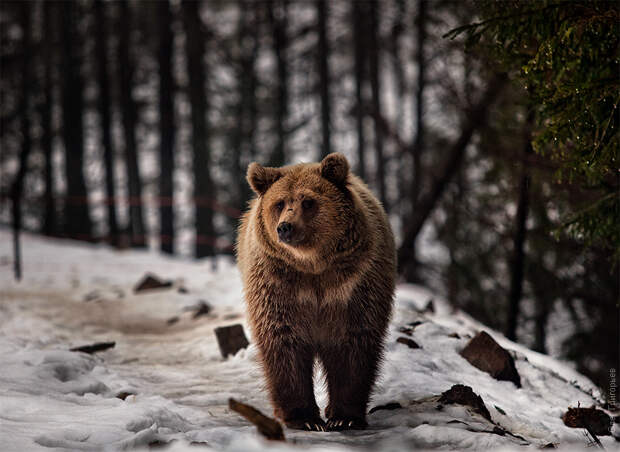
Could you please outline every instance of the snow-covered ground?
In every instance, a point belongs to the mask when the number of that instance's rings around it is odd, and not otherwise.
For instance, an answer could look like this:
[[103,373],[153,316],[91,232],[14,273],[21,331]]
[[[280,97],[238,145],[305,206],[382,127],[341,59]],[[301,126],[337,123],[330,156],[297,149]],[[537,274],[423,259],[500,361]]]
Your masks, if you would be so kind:
[[[402,409],[377,411],[368,416],[369,428],[364,431],[319,433],[285,430],[287,444],[262,441],[253,426],[227,407],[229,396],[272,415],[256,360],[256,349],[252,346],[225,360],[220,356],[213,328],[241,322],[246,329],[241,283],[233,261],[227,257],[199,262],[165,257],[151,251],[115,251],[106,247],[23,235],[24,281],[13,282],[11,241],[8,231],[0,229],[0,449],[4,451],[130,449],[171,442],[170,450],[253,450],[377,450],[394,451],[418,449],[470,450],[489,449],[536,449],[550,443],[581,449],[588,443],[583,430],[566,428],[560,418],[569,406],[590,406],[599,402],[600,394],[590,381],[564,364],[511,342],[462,313],[452,311],[446,303],[422,287],[399,285],[384,367],[370,407],[398,401]],[[458,353],[479,330],[485,330],[515,356],[523,387],[518,390],[512,382],[498,381],[467,363]],[[458,383],[471,386],[483,399],[495,424],[461,406],[449,405],[438,409],[438,395]],[[134,295],[132,288],[148,271],[175,282],[173,288]],[[116,341],[116,347],[93,355],[68,351],[72,347],[104,341]],[[414,350],[397,341],[400,326],[419,321],[411,336],[422,348]],[[192,310],[202,300],[215,308],[207,315],[194,318]],[[326,393],[317,375],[317,399],[322,408],[326,403]],[[600,438],[606,448],[613,451],[619,444],[611,437]],[[435,313],[423,309],[432,298]],[[511,434],[491,433],[498,425]],[[124,400],[116,395],[130,393]]]

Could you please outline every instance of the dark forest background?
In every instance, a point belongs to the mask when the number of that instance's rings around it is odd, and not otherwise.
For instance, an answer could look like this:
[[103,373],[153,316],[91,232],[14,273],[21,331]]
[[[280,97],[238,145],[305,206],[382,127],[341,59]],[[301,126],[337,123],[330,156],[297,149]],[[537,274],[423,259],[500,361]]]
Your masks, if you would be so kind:
[[[617,368],[620,350],[618,304],[620,289],[617,234],[599,241],[567,229],[567,219],[591,205],[611,207],[579,220],[593,229],[618,223],[618,4],[614,2],[492,2],[403,0],[359,1],[126,1],[2,1],[0,11],[0,221],[5,225],[50,236],[105,243],[121,249],[155,247],[166,253],[200,258],[233,251],[236,223],[251,194],[244,173],[251,160],[273,166],[320,159],[332,151],[342,151],[384,204],[398,239],[400,279],[433,287],[457,307],[537,351],[567,358],[606,390],[610,368]],[[609,43],[608,59],[589,61],[590,66],[604,73],[610,93],[594,99],[605,111],[592,119],[609,158],[598,167],[603,185],[561,175],[565,162],[552,153],[539,152],[540,144],[570,152],[581,137],[557,135],[571,146],[561,148],[540,131],[553,130],[544,100],[533,95],[526,68],[517,58],[537,59],[545,36],[565,33],[565,23],[586,29],[593,24],[606,34],[590,41],[581,38],[566,48],[580,55]],[[500,9],[511,22],[492,30],[486,20]],[[517,39],[526,40],[536,52],[507,53]],[[449,31],[472,22],[480,25],[446,36]],[[537,81],[549,85],[549,74],[542,70]]]

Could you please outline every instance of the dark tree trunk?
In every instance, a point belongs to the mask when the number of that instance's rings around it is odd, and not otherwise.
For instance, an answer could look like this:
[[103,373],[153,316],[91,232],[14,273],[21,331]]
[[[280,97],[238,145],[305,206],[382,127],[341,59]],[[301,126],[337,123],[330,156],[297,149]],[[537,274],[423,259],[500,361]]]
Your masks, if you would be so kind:
[[53,171],[53,136],[52,121],[53,97],[53,69],[55,64],[54,57],[54,50],[55,32],[53,12],[54,4],[51,2],[45,2],[43,9],[43,66],[43,101],[41,105],[41,123],[42,133],[41,142],[44,158],[44,209],[43,232],[45,235],[52,236],[58,234],[57,225],[56,206],[54,194]]
[[546,330],[548,318],[550,313],[549,304],[545,301],[539,301],[537,304],[537,310],[535,318],[535,340],[533,350],[543,354],[547,354],[546,339]]
[[208,109],[208,103],[206,93],[204,60],[206,35],[199,15],[200,3],[192,1],[184,1],[182,5],[186,36],[187,69],[189,77],[189,95],[191,106],[193,158],[195,213],[196,241],[195,246],[195,256],[199,258],[215,254],[215,234],[213,222],[213,203],[216,197],[214,192],[215,188],[210,175],[210,156],[209,152],[210,132],[206,116]]
[[[406,15],[406,5],[405,0],[396,0],[396,12],[390,38],[390,42],[392,57],[392,70],[394,74],[395,84],[395,93],[397,109],[396,130],[399,135],[402,135],[405,115],[405,104],[406,86],[404,64],[402,59],[401,50],[401,41],[403,33],[405,29],[404,22]],[[403,191],[399,191],[398,214],[403,217],[408,214],[406,202],[404,202],[407,198],[405,191],[408,185],[407,168],[404,149],[399,149],[399,153],[398,157],[401,162],[396,170],[396,174],[398,185]]]
[[78,33],[76,23],[78,3],[64,1],[62,5],[61,24],[63,40],[63,71],[62,101],[63,135],[65,150],[65,174],[67,181],[67,192],[65,206],[64,232],[68,237],[77,239],[88,240],[92,239],[92,225],[89,210],[89,206],[83,169],[84,165],[83,110],[83,81],[80,73],[81,61],[80,48],[81,38]]
[[137,247],[146,247],[146,231],[143,214],[142,193],[142,186],[138,160],[135,130],[137,119],[137,107],[132,95],[133,74],[134,72],[133,61],[130,57],[131,41],[130,37],[131,29],[131,10],[126,0],[119,1],[120,9],[120,14],[118,54],[120,77],[120,92],[123,130],[125,146],[125,154],[129,200],[129,233],[132,246]]
[[288,78],[289,72],[286,54],[288,44],[287,31],[287,12],[288,0],[272,0],[266,5],[269,9],[269,15],[272,31],[273,49],[276,57],[277,77],[277,94],[276,102],[277,104],[275,118],[277,139],[275,148],[270,158],[269,166],[282,166],[286,158],[286,123],[288,115]]
[[413,247],[419,233],[440,199],[445,189],[453,176],[457,171],[463,159],[465,151],[475,131],[482,127],[486,121],[488,110],[504,85],[506,78],[505,74],[500,74],[490,81],[487,89],[478,104],[473,107],[469,113],[457,140],[450,147],[446,153],[445,163],[437,178],[432,183],[428,192],[420,198],[417,209],[413,214],[404,232],[404,237],[398,252],[398,260],[399,272],[404,275],[406,279],[416,278],[413,251]]
[[377,0],[370,0],[369,5],[370,35],[370,40],[368,48],[370,73],[370,82],[372,94],[372,110],[374,122],[375,156],[376,173],[375,178],[379,193],[379,198],[385,209],[389,211],[389,207],[387,203],[387,198],[385,180],[385,169],[383,137],[383,130],[381,122],[381,101],[380,64],[379,53],[380,55],[379,18],[379,10]]
[[[413,167],[412,176],[410,184],[409,198],[410,202],[409,215],[414,216],[417,211],[421,188],[421,179],[423,172],[421,165],[425,145],[424,112],[424,96],[426,76],[426,65],[424,49],[426,38],[426,26],[427,16],[426,12],[427,4],[427,0],[418,0],[417,31],[416,54],[415,58],[417,61],[418,75],[414,115],[415,119],[415,137],[411,149],[411,159]],[[414,240],[410,253],[411,257],[408,272],[408,279],[412,281],[418,281],[417,266],[416,245]]]
[[19,236],[22,224],[22,213],[21,208],[24,180],[26,175],[29,157],[31,150],[30,120],[29,101],[29,91],[31,87],[31,78],[30,59],[32,51],[31,46],[31,20],[30,5],[24,1],[20,6],[20,23],[22,34],[22,55],[21,68],[22,72],[21,87],[21,96],[19,107],[20,124],[22,139],[18,170],[11,188],[12,216],[13,243],[14,249],[14,271],[15,279],[19,281],[22,275],[21,258],[21,252]]
[[331,106],[331,101],[329,89],[330,84],[329,63],[329,50],[327,34],[328,10],[327,0],[319,0],[316,2],[318,22],[318,46],[319,86],[321,102],[322,145],[321,154],[321,159],[331,152],[331,141],[330,132],[331,122],[330,118]]
[[257,118],[256,87],[257,81],[255,64],[258,52],[258,42],[257,29],[258,25],[257,4],[252,8],[244,7],[245,3],[241,1],[241,13],[239,21],[239,31],[238,38],[239,58],[238,75],[237,73],[239,99],[235,108],[235,113],[238,120],[238,128],[233,130],[230,137],[233,152],[232,161],[232,179],[236,186],[234,205],[241,212],[245,210],[247,202],[251,196],[249,185],[244,182],[245,170],[244,160],[252,161],[255,156],[255,133]]
[[[415,139],[411,150],[412,156],[413,167],[410,196],[411,204],[411,212],[415,212],[417,208],[417,203],[420,196],[422,169],[421,162],[425,144],[424,113],[424,98],[426,70],[426,63],[424,50],[426,38],[427,6],[427,0],[418,0],[417,35],[417,54],[418,80],[416,92],[415,119],[416,117],[415,132]],[[415,248],[413,252],[415,258]]]
[[174,226],[173,193],[174,149],[175,134],[174,129],[174,85],[172,69],[173,35],[171,26],[172,22],[172,17],[168,0],[158,2],[159,28],[160,37],[158,58],[159,62],[159,109],[160,147],[159,164],[160,168],[159,189],[160,237],[160,248],[163,253],[174,254]]
[[357,142],[357,156],[358,160],[357,173],[362,179],[365,179],[365,142],[364,119],[364,107],[363,90],[366,72],[365,68],[366,64],[366,37],[365,14],[365,3],[356,0],[352,0],[351,4],[353,25],[354,57],[355,85],[355,107]]
[[517,329],[520,310],[520,303],[522,295],[524,274],[526,261],[525,250],[525,246],[527,231],[527,221],[529,201],[529,188],[530,172],[528,162],[528,156],[533,152],[529,132],[533,123],[533,113],[529,112],[526,126],[528,130],[528,134],[522,157],[521,170],[519,188],[518,204],[515,222],[515,228],[513,240],[513,253],[510,264],[511,272],[510,290],[508,303],[509,305],[506,330],[506,337],[511,340],[516,341],[518,337],[516,333]]
[[111,130],[110,94],[108,69],[107,20],[105,8],[105,4],[100,0],[96,0],[94,4],[95,8],[96,42],[96,51],[98,66],[98,79],[99,89],[98,104],[101,121],[101,136],[103,149],[105,172],[105,183],[108,226],[108,241],[114,245],[118,245],[119,233],[116,210],[115,184],[114,167],[114,151],[112,145]]

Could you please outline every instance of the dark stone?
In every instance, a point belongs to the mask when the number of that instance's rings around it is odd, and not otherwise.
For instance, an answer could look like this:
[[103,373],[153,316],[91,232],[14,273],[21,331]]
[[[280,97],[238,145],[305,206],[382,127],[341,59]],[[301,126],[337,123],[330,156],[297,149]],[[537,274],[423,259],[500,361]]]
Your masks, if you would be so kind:
[[434,300],[432,299],[430,299],[425,307],[422,312],[434,314],[435,312]]
[[77,352],[81,352],[89,354],[92,354],[97,352],[106,350],[115,346],[115,342],[101,342],[103,343],[98,343],[71,348],[70,351]]
[[122,391],[117,394],[116,397],[117,398],[124,400],[126,400],[127,397],[131,395],[135,395],[135,393],[127,391]]
[[195,319],[201,316],[209,314],[212,310],[212,307],[206,302],[202,300],[200,300],[197,305],[196,304],[194,315],[193,313],[193,318]]
[[474,392],[471,387],[459,384],[452,386],[449,390],[444,392],[439,399],[439,403],[444,404],[458,404],[471,407],[474,411],[490,421],[491,421],[491,416],[481,397]]
[[585,428],[591,433],[601,436],[606,436],[611,435],[612,418],[603,411],[598,409],[594,406],[587,408],[568,408],[568,410],[562,417],[564,424],[569,427],[576,428]]
[[412,339],[403,337],[399,337],[396,341],[396,342],[401,343],[408,346],[409,348],[416,349],[420,348],[420,346]]
[[246,348],[249,344],[249,343],[244,333],[242,325],[238,324],[215,328],[215,333],[222,356],[225,358],[229,355],[234,355],[241,349]]
[[402,407],[401,403],[395,402],[391,402],[383,405],[376,406],[370,409],[369,414],[371,414],[377,411],[382,410],[392,410],[401,409]]
[[407,327],[401,327],[397,330],[401,333],[405,334],[409,336],[411,336],[413,331],[413,328]]
[[158,289],[168,288],[172,287],[173,283],[172,281],[168,280],[165,281],[153,274],[147,273],[143,278],[134,288],[134,293],[140,293],[144,291]]
[[494,378],[498,380],[512,381],[519,389],[521,385],[520,377],[517,371],[513,358],[508,351],[503,348],[487,333],[483,331],[472,338],[460,354],[471,364],[481,370],[488,373]]

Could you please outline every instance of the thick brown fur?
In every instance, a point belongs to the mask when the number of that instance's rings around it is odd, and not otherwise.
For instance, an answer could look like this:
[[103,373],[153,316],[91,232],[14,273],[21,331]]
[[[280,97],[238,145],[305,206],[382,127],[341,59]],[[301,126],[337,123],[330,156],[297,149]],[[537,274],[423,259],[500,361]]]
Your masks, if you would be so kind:
[[[384,210],[363,182],[349,171],[349,166],[344,156],[336,153],[327,156],[321,163],[293,165],[281,168],[265,168],[253,162],[248,169],[248,181],[257,194],[242,219],[238,234],[237,257],[243,280],[250,325],[264,371],[275,414],[290,427],[314,430],[361,428],[366,427],[366,410],[383,352],[385,336],[392,308],[396,268],[394,239]],[[313,393],[313,369],[315,357],[324,365],[330,403],[326,409],[327,425],[321,418]],[[289,223],[294,230],[290,241],[282,241],[276,228],[283,223]]]

